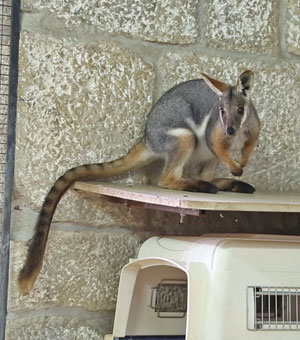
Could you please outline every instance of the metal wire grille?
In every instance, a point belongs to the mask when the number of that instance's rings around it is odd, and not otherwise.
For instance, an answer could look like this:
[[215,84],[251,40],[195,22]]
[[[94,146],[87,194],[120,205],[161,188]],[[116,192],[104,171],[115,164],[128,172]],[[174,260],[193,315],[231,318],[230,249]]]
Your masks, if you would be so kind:
[[1,0],[0,3],[0,212],[3,212],[4,191],[5,175],[6,152],[7,132],[8,101],[9,87],[9,77],[10,55],[10,47],[11,25],[11,8],[12,8],[10,0]]
[[187,309],[187,285],[186,281],[182,280],[162,280],[156,287],[152,287],[151,293],[151,297],[150,306],[156,312],[158,317],[173,318],[181,318],[185,316]]
[[248,329],[253,330],[300,330],[300,288],[292,287],[260,287],[254,286],[252,287],[248,287],[248,304],[247,308],[248,312]]
[[0,284],[0,340],[4,340],[5,336],[5,332],[7,309],[8,273],[9,264],[11,208],[13,186],[14,172],[15,148],[15,132],[16,120],[17,98],[18,66],[19,37],[20,29],[20,0],[0,0],[0,207],[2,218],[2,238],[0,264],[1,275]]

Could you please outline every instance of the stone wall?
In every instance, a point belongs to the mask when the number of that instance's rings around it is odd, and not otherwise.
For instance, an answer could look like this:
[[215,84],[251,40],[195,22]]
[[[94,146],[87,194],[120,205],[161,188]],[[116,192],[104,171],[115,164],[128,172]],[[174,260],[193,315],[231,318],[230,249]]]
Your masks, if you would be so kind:
[[[141,243],[152,234],[183,235],[199,235],[205,232],[254,232],[299,234],[299,217],[295,214],[269,214],[208,212],[203,218],[189,217],[181,225],[177,215],[112,204],[90,195],[69,191],[59,204],[51,230],[43,268],[34,290],[29,296],[20,297],[16,285],[16,275],[24,260],[27,240],[31,237],[37,213],[47,192],[56,178],[72,167],[85,163],[108,161],[123,155],[142,135],[145,118],[153,103],[165,90],[182,81],[200,77],[201,71],[227,82],[234,83],[239,73],[246,69],[252,69],[256,75],[252,96],[262,122],[262,130],[259,142],[243,178],[251,182],[260,190],[300,190],[299,172],[300,162],[300,125],[298,116],[300,109],[300,0],[207,0],[203,1],[185,0],[77,0],[22,0],[22,28],[20,44],[19,89],[17,128],[16,172],[14,197],[7,330],[7,339],[52,339],[102,339],[103,334],[111,332],[120,270],[136,254]],[[148,177],[141,173],[134,173],[122,180],[129,182],[146,182]]]

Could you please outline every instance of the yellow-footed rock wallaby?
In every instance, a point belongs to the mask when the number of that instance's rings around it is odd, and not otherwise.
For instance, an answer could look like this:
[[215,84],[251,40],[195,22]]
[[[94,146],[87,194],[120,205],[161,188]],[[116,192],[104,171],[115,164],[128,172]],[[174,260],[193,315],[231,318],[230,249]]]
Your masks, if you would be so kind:
[[[211,78],[204,74],[201,79],[193,80],[181,83],[171,89],[162,96],[153,107],[148,116],[143,139],[128,152],[124,157],[110,162],[82,165],[69,170],[56,181],[46,197],[40,212],[25,264],[19,275],[18,282],[21,293],[26,294],[32,289],[35,281],[41,269],[49,231],[53,215],[60,199],[67,189],[77,180],[88,178],[104,178],[122,174],[126,172],[143,166],[157,159],[163,159],[165,163],[158,184],[162,187],[177,190],[211,193],[215,193],[219,190],[248,193],[254,192],[254,187],[247,183],[235,179],[215,178],[215,171],[219,163],[224,164],[234,176],[241,176],[256,143],[259,134],[260,124],[255,108],[250,98],[250,91],[253,79],[253,72],[248,70],[239,75],[236,85],[232,86]],[[199,174],[194,178],[183,178],[183,171],[188,165],[191,160],[197,160],[199,165]],[[233,147],[241,149],[241,159],[240,164],[231,158],[230,151]]]

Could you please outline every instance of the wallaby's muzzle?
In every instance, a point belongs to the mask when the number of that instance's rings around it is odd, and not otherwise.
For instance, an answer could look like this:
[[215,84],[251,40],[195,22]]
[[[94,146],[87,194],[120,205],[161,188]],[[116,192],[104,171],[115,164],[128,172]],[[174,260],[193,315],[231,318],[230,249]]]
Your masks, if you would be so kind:
[[233,136],[235,133],[235,129],[231,126],[229,127],[228,128],[227,126],[226,133],[228,136]]

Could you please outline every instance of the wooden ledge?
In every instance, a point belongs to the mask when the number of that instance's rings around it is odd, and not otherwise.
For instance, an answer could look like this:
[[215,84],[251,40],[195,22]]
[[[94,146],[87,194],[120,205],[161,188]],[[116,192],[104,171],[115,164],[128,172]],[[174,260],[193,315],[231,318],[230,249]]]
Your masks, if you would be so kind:
[[87,192],[94,193],[128,201],[139,202],[145,203],[159,209],[159,206],[170,207],[169,211],[175,210],[184,214],[185,210],[190,210],[190,214],[197,214],[192,212],[198,210],[240,211],[273,212],[300,212],[300,192],[257,192],[253,194],[245,194],[222,192],[216,194],[194,193],[164,189],[156,186],[138,185],[131,186],[124,184],[115,183],[87,182],[80,181],[75,183],[73,188]]

